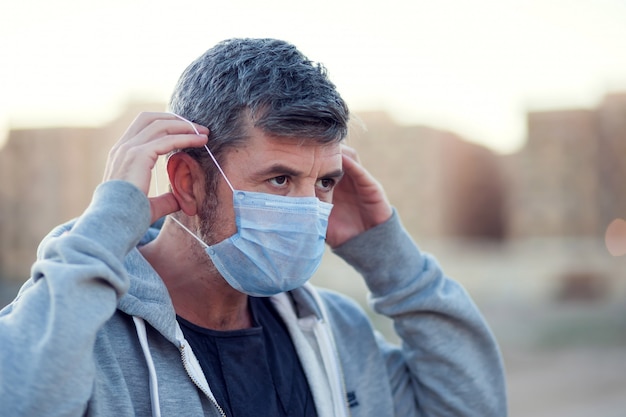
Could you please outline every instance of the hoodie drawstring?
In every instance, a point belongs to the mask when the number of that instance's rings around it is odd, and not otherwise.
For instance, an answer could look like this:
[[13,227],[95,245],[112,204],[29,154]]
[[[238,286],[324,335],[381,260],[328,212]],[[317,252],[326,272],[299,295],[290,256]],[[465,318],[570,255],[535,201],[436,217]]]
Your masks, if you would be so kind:
[[147,364],[149,375],[149,381],[152,413],[152,417],[160,417],[161,415],[160,411],[158,387],[158,382],[154,363],[149,348],[145,323],[143,319],[133,316],[133,319],[141,347]]

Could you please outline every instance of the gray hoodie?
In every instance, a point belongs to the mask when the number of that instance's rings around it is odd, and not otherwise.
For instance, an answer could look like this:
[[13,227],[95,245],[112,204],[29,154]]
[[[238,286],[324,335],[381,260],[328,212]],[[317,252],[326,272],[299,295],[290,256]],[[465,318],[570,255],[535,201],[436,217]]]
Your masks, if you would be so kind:
[[[175,312],[164,283],[135,247],[154,237],[157,232],[149,228],[150,211],[147,197],[127,181],[110,181],[99,186],[87,211],[77,220],[54,230],[41,244],[30,280],[23,286],[15,301],[0,312],[0,416],[224,416],[211,391],[211,381],[207,381],[177,322]],[[455,282],[444,276],[435,260],[418,249],[394,215],[390,220],[345,243],[334,251],[362,274],[371,292],[370,299],[374,311],[392,318],[403,347],[391,346],[373,329],[366,315],[356,303],[340,294],[308,286],[272,297],[273,304],[285,322],[303,366],[320,417],[363,416],[505,416],[507,411],[502,363],[498,348],[487,326],[465,291]]]

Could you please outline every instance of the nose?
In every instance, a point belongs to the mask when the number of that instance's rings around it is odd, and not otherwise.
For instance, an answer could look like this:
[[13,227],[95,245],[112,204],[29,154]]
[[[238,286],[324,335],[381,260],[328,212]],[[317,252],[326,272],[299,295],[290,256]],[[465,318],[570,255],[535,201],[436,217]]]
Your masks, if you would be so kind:
[[315,184],[303,184],[297,187],[294,187],[288,195],[294,197],[316,197],[316,191]]

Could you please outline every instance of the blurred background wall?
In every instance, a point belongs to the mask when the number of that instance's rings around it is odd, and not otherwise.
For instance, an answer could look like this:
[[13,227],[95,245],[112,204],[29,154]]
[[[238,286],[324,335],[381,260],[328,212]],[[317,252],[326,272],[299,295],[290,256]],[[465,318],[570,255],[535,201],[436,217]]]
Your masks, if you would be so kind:
[[[391,201],[401,214],[404,224],[417,241],[433,245],[532,248],[545,247],[561,253],[558,268],[540,273],[540,277],[518,278],[544,287],[537,295],[545,297],[596,298],[625,296],[619,269],[613,271],[608,252],[603,247],[603,236],[610,222],[626,213],[626,122],[626,94],[615,93],[606,96],[595,109],[568,109],[528,113],[527,119],[529,136],[526,145],[514,153],[503,155],[471,142],[452,132],[429,127],[400,125],[384,112],[362,112],[354,116],[348,142],[360,152],[361,161],[383,185]],[[164,110],[165,104],[135,103],[130,105],[117,117],[102,127],[82,128],[44,128],[11,130],[5,146],[0,149],[0,167],[3,180],[0,184],[0,261],[2,282],[18,285],[27,277],[38,243],[52,226],[79,215],[89,203],[93,190],[101,180],[108,151],[140,110]],[[545,251],[537,256],[555,258],[554,254]],[[490,292],[483,288],[475,291]]]
[[[501,345],[507,370],[511,416],[623,416],[626,405],[626,258],[610,256],[603,239],[610,221],[626,217],[626,6],[622,0],[488,0],[394,1],[371,5],[355,0],[323,0],[303,4],[281,0],[224,2],[181,0],[175,4],[157,0],[110,1],[96,4],[74,0],[25,0],[0,3],[0,199],[0,307],[9,302],[28,275],[39,241],[54,226],[82,213],[101,179],[108,150],[140,111],[160,111],[183,67],[216,41],[233,36],[277,37],[292,41],[314,60],[322,61],[355,114],[347,142],[358,150],[364,165],[380,180],[417,244],[437,257],[447,274],[461,282],[479,305]],[[313,282],[350,294],[367,309],[367,290],[357,274],[329,251]],[[391,339],[395,339],[390,321],[372,314],[375,325]]]

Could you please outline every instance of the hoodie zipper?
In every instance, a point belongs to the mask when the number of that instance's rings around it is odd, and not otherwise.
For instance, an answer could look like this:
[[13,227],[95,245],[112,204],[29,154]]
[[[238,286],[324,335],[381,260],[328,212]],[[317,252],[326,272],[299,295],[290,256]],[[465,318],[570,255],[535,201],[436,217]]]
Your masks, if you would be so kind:
[[333,378],[332,368],[335,371],[334,376],[339,387],[335,387],[340,390],[344,404],[343,415],[350,417],[351,413],[349,401],[347,397],[347,391],[345,383],[345,379],[339,358],[339,353],[335,344],[331,329],[327,319],[328,315],[323,302],[318,292],[309,284],[304,285],[309,286],[308,291],[313,297],[320,311],[320,316],[314,330],[318,342],[323,345],[322,350],[328,352],[328,359],[325,359],[325,355],[322,352],[322,359],[328,374],[328,378]]
[[[330,331],[324,318],[318,320],[317,325],[314,331],[318,340],[323,345],[322,350],[326,350],[330,356],[328,360],[332,360],[333,363],[329,363],[324,358],[323,360],[326,371],[329,378],[335,378],[339,387],[335,387],[335,392],[338,388],[341,393],[341,397],[344,402],[344,407],[343,411],[345,416],[350,417],[351,415],[349,404],[347,397],[347,390],[345,384],[345,378],[341,367],[338,362],[339,355],[334,343],[332,343],[330,334],[331,330]],[[322,314],[326,313],[322,309]]]
[[181,358],[182,362],[185,369],[188,375],[193,382],[206,396],[217,409],[222,417],[227,417],[221,406],[217,402],[211,394],[204,388],[202,386],[191,370],[189,369],[188,362],[188,358],[185,350],[187,346],[185,343],[180,346]]
[[[344,375],[339,359],[339,353],[332,337],[332,332],[326,318],[327,314],[320,296],[308,282],[303,288],[307,293],[311,295],[318,312],[299,318],[292,302],[285,293],[272,297],[277,310],[287,326],[298,351],[298,355],[302,361],[303,357],[298,349],[298,343],[307,345],[316,352],[318,356],[312,360],[322,366],[312,365],[324,373],[324,375],[317,375],[318,379],[326,377],[331,390],[332,405],[331,416],[352,416],[348,399]],[[311,334],[317,345],[317,350],[311,343],[306,333]],[[337,406],[342,408],[337,415]]]

